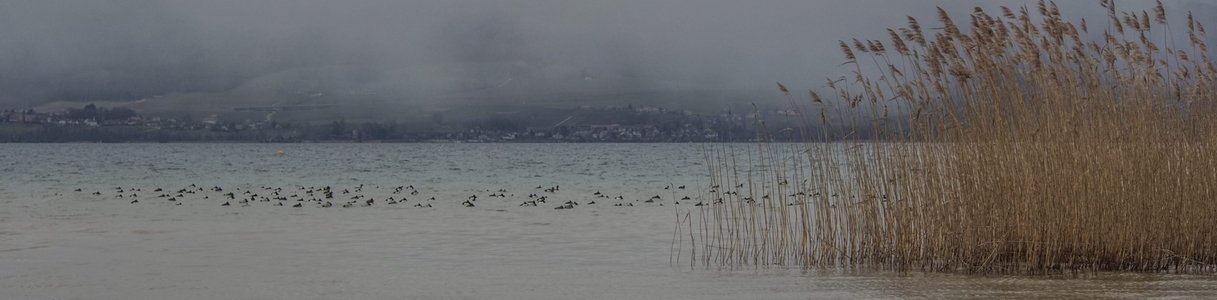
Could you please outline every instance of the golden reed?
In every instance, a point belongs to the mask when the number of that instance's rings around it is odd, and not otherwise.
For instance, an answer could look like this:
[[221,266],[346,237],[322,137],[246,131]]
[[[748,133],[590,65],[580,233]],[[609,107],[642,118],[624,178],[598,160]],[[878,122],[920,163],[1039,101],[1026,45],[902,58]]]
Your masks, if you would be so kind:
[[[978,8],[971,13],[965,30],[939,7],[940,28],[926,30],[910,16],[907,27],[887,30],[888,39],[840,41],[841,52],[856,69],[852,76],[826,82],[831,95],[811,91],[808,100],[794,100],[786,86],[778,85],[805,122],[818,122],[821,126],[803,126],[804,145],[761,143],[747,146],[709,146],[705,152],[713,182],[703,197],[709,204],[683,212],[677,223],[676,259],[687,257],[693,265],[789,265],[818,268],[987,273],[1051,273],[1084,271],[1211,272],[1217,259],[1217,123],[1217,70],[1208,54],[1204,26],[1187,14],[1186,41],[1175,41],[1183,29],[1171,27],[1161,2],[1150,11],[1119,11],[1112,0],[1102,0],[1106,21],[1065,21],[1054,2],[1039,2],[1036,8],[1003,9],[995,15]],[[865,141],[849,128],[868,128]]]

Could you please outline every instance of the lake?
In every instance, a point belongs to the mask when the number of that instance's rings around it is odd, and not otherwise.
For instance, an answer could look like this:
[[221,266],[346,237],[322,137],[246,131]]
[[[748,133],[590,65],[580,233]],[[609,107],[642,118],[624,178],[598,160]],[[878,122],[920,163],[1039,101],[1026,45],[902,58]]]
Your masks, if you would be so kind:
[[[689,265],[686,257],[676,264],[671,251],[677,216],[701,200],[709,178],[699,144],[0,144],[0,299],[656,299],[1095,298],[1217,298],[1217,276],[1107,273],[1074,276],[1003,276],[811,270],[775,266],[737,269]],[[554,209],[569,201],[579,203],[571,209]],[[520,206],[544,196],[544,204]]]

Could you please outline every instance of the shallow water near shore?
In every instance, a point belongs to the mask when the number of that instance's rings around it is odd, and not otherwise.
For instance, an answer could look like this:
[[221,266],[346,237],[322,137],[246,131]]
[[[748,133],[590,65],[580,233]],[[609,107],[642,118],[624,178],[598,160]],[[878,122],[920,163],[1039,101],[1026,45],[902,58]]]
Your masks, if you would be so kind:
[[[1073,276],[979,276],[911,273],[807,271],[774,267],[729,270],[689,266],[687,257],[675,264],[671,252],[676,215],[698,200],[707,180],[700,145],[664,144],[0,144],[0,299],[653,299],[1096,298],[1217,298],[1217,276],[1108,273]],[[324,208],[312,201],[254,201],[245,207],[221,195],[226,192],[267,194],[277,187],[286,198],[322,185],[352,192],[335,195],[334,203],[346,203],[349,195],[361,194],[379,201],[374,204]],[[551,198],[538,206],[519,206],[532,193]],[[204,189],[169,202],[157,194],[175,194],[182,189]],[[580,202],[574,209],[554,210],[565,201]],[[394,192],[396,187],[409,185],[418,193]],[[477,194],[476,208],[460,204]],[[409,199],[398,204],[385,204],[388,197]],[[673,201],[684,196],[692,198],[680,206]],[[645,203],[656,194],[664,200]],[[560,185],[552,194],[543,189]]]

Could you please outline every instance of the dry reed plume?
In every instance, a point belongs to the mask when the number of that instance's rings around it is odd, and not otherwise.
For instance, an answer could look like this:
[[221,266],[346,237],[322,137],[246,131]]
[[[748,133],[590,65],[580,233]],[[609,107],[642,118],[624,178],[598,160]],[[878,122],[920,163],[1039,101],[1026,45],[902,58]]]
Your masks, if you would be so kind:
[[[1217,73],[1204,40],[1205,26],[1186,16],[1186,47],[1176,47],[1172,37],[1183,29],[1171,27],[1161,2],[1152,11],[1122,12],[1112,0],[1102,0],[1109,17],[1103,22],[1065,21],[1055,3],[1040,1],[1035,8],[1004,8],[996,16],[977,7],[964,29],[939,8],[940,29],[925,29],[910,16],[907,27],[887,30],[888,39],[840,41],[840,49],[857,71],[844,80],[828,80],[829,96],[812,91],[807,102],[794,100],[785,86],[779,86],[793,106],[809,108],[801,119],[822,124],[820,132],[803,131],[807,140],[841,140],[845,142],[792,145],[761,143],[750,146],[712,146],[705,151],[713,183],[706,196],[715,203],[688,211],[678,223],[682,255],[701,265],[762,265],[990,273],[1037,273],[1079,271],[1211,272],[1217,262],[1217,155]],[[858,119],[868,123],[873,141],[858,141],[839,128]]]

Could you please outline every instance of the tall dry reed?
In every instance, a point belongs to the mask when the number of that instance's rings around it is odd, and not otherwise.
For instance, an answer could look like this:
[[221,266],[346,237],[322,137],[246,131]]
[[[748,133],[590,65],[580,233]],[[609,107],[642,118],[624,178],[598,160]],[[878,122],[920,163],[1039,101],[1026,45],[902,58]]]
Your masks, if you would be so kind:
[[[1109,18],[1101,22],[1065,21],[1055,3],[1040,1],[1035,8],[1003,8],[998,15],[976,8],[963,28],[940,7],[938,29],[925,29],[911,16],[906,27],[887,30],[888,39],[840,41],[840,49],[855,72],[843,80],[828,80],[826,93],[811,91],[808,100],[795,100],[785,86],[778,86],[807,121],[823,124],[803,131],[808,140],[837,140],[842,142],[708,147],[705,151],[713,184],[706,196],[713,204],[691,210],[680,219],[681,250],[696,265],[796,265],[815,267],[994,273],[1033,273],[1083,271],[1210,272],[1217,261],[1217,122],[1217,73],[1204,40],[1205,28],[1188,13],[1184,28],[1172,28],[1161,2],[1152,11],[1124,12],[1111,0],[1102,1]],[[871,128],[871,141],[854,140],[847,130],[862,125]],[[1186,46],[1174,45],[1174,35],[1186,32]]]

